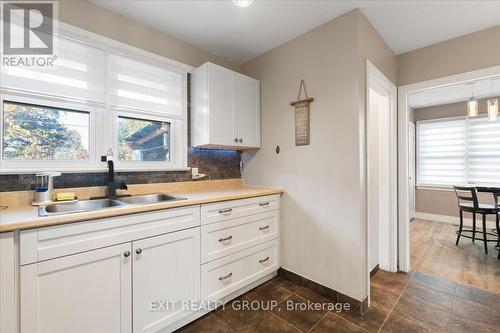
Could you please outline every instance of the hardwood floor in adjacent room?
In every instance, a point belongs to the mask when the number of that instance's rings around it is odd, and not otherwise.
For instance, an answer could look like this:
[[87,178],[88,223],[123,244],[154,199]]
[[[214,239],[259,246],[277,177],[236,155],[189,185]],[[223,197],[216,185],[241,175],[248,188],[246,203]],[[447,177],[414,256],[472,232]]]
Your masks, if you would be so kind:
[[451,224],[415,219],[410,223],[411,247],[411,263],[412,271],[420,272],[488,290],[500,294],[500,261],[496,259],[498,252],[494,246],[494,242],[489,243],[488,256],[484,252],[483,242],[476,240],[474,244],[471,239],[461,238],[458,246],[455,246],[457,226]]

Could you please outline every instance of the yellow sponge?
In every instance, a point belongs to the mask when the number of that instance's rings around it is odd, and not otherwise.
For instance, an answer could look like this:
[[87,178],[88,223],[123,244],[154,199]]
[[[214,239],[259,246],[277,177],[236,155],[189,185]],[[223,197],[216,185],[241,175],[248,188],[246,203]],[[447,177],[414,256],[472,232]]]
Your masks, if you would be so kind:
[[62,193],[57,193],[56,198],[57,201],[66,201],[75,200],[75,196],[76,196],[74,192],[60,192]]

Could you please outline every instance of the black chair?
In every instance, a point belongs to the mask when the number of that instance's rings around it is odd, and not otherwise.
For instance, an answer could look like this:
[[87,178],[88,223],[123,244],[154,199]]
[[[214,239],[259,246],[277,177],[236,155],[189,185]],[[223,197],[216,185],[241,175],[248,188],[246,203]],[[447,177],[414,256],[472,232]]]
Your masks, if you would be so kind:
[[[486,193],[490,193],[493,195],[494,203],[496,207],[500,208],[500,188],[496,187],[478,187],[476,188],[477,192]],[[498,259],[500,259],[500,214],[496,214],[496,228],[491,231],[496,235],[497,239],[497,243],[496,247],[499,252],[497,258]]]
[[[477,238],[479,240],[484,242],[485,253],[488,254],[488,248],[487,243],[493,241],[498,243],[498,236],[492,233],[487,232],[486,225],[486,216],[491,214],[496,215],[497,221],[497,225],[498,227],[498,222],[500,210],[500,206],[495,204],[479,204],[477,196],[477,192],[475,187],[469,187],[453,186],[458,200],[458,206],[460,214],[460,224],[459,229],[457,232],[456,246],[459,243],[460,237],[470,238],[475,243],[476,237],[476,214],[482,214],[482,234],[483,238]],[[471,213],[473,217],[473,223],[472,230],[463,228],[463,212]],[[488,239],[487,235],[494,236],[494,239]],[[472,236],[467,235],[470,232]]]

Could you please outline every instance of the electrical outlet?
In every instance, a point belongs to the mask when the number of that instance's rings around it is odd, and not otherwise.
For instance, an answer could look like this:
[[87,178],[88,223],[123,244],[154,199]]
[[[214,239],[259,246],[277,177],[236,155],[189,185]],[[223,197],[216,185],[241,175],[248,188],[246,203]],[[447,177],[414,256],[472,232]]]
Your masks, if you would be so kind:
[[194,180],[206,177],[206,174],[202,174],[198,172],[199,168],[194,168],[193,166],[192,171],[192,179]]

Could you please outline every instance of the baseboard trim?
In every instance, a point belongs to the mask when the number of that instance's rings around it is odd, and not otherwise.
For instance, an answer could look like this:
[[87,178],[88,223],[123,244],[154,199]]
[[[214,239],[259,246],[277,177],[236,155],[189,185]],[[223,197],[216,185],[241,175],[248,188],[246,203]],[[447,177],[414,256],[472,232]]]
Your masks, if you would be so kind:
[[379,264],[377,264],[370,272],[370,278],[371,278],[376,274],[379,269],[380,269]]
[[[451,216],[436,214],[419,212],[415,212],[414,218],[433,221],[436,222],[449,223],[447,224],[459,225],[459,216]],[[481,228],[482,224],[481,216],[476,215],[476,227]],[[472,218],[464,218],[464,225],[469,227],[472,226]],[[487,228],[490,229],[496,228],[494,221],[487,221]]]
[[278,271],[278,275],[299,285],[306,288],[310,289],[319,294],[331,300],[336,302],[349,303],[351,308],[352,309],[358,311],[363,315],[368,307],[368,297],[364,297],[363,301],[359,301],[337,291],[322,285],[318,283],[308,279],[300,275],[280,267]]

